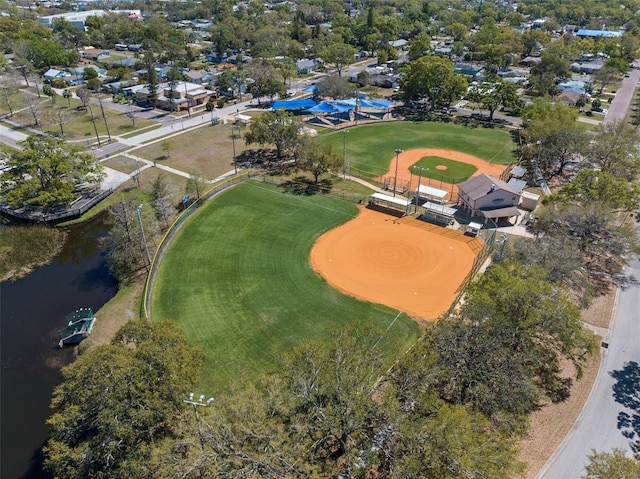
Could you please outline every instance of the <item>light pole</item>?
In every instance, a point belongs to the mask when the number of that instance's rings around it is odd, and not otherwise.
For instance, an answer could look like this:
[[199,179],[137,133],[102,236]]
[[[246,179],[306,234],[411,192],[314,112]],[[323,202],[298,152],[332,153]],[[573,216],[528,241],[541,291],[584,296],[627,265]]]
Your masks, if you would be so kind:
[[346,146],[346,136],[349,132],[349,130],[343,130],[343,175],[346,180],[347,165]]
[[188,398],[188,399],[183,400],[184,403],[192,405],[193,407],[198,429],[199,436],[202,450],[204,451],[204,440],[201,429],[200,425],[200,421],[197,407],[207,407],[211,405],[214,401],[214,397],[211,397],[205,401],[205,395],[200,395],[198,399],[199,400],[195,400],[195,396],[193,392],[190,392]]
[[403,152],[405,150],[399,149],[395,149],[396,157],[395,173],[394,180],[394,188],[393,195],[395,198],[396,194],[397,178],[398,172],[399,154]]
[[501,248],[499,258],[499,262],[502,262],[503,257],[504,253],[505,245],[508,237],[507,236],[505,233],[502,233],[500,238],[501,240]]
[[146,254],[148,262],[148,265],[151,265],[151,258],[144,230],[140,212],[144,204],[140,204],[136,209],[135,211],[138,219],[142,235],[142,241]]
[[237,128],[239,132],[240,127],[234,124],[235,125],[231,125],[232,134],[232,138],[233,158],[234,169],[236,176],[237,174],[237,165],[236,158],[235,137],[235,129]]
[[91,116],[91,119],[93,124],[96,137],[98,143],[98,147],[101,147],[100,137],[99,136],[95,120],[95,118],[92,112],[91,106],[88,106],[89,111]]
[[101,97],[98,94],[97,96],[101,110],[102,115],[108,137],[109,143],[111,142],[111,137],[104,109]]

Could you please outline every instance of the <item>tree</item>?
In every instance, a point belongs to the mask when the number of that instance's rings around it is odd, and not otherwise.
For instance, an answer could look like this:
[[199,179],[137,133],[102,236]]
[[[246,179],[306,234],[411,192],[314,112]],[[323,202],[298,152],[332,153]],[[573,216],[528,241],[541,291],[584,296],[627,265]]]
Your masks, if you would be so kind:
[[275,96],[278,96],[284,98],[286,94],[286,88],[283,82],[272,75],[263,75],[253,80],[256,80],[249,86],[249,91],[260,103],[260,98],[266,96],[270,98],[272,102]]
[[39,96],[34,95],[31,91],[23,90],[22,93],[22,98],[33,118],[34,126],[40,126],[40,121],[38,115],[38,111],[41,105],[41,101]]
[[203,360],[203,354],[189,345],[177,326],[169,322],[154,322],[143,320],[132,320],[118,332],[110,345],[102,345],[82,355],[70,365],[63,368],[64,382],[55,389],[51,403],[52,414],[47,422],[50,438],[44,448],[45,467],[57,477],[74,478],[122,477],[157,477],[149,461],[155,448],[164,441],[177,436],[184,399],[199,379],[199,367]]
[[123,199],[109,208],[109,221],[112,225],[107,236],[101,240],[107,251],[107,262],[109,269],[120,284],[125,285],[131,283],[142,268],[149,267],[149,260],[151,248],[150,241],[155,234],[157,227],[153,216],[149,211],[129,200]]
[[311,173],[314,177],[315,184],[318,184],[319,177],[323,174],[331,171],[338,172],[343,165],[343,157],[335,151],[331,145],[322,145],[312,139],[308,139],[300,144],[296,150],[297,164],[303,169]]
[[201,199],[201,195],[205,190],[207,183],[206,179],[203,177],[202,173],[197,170],[192,170],[189,175],[185,189],[185,193],[188,195],[195,195],[197,200]]
[[478,103],[489,111],[489,119],[493,122],[494,112],[504,106],[511,108],[518,108],[521,102],[517,92],[517,87],[513,84],[501,81],[495,84],[486,83],[482,83],[472,88],[469,93],[470,100]]
[[600,125],[596,133],[596,138],[591,144],[587,156],[590,161],[601,170],[629,180],[634,181],[640,169],[640,155],[635,146],[640,140],[640,134],[637,129],[622,120],[612,122]]
[[350,45],[343,43],[333,43],[324,49],[321,54],[322,58],[326,63],[333,64],[336,69],[339,77],[340,76],[344,67],[350,64],[354,61],[356,52],[355,48]]
[[70,108],[70,99],[72,98],[72,94],[70,90],[69,89],[65,89],[63,92],[63,98],[67,99],[68,103],[68,107]]
[[96,93],[100,91],[102,87],[102,81],[98,78],[93,78],[89,80],[88,80],[86,84],[87,89]]
[[593,449],[591,454],[587,456],[589,459],[589,463],[586,467],[586,474],[582,476],[582,479],[634,479],[640,476],[640,463],[632,458],[626,456],[625,451],[619,448],[615,448],[610,452],[597,452]]
[[50,101],[52,105],[55,105],[55,98],[57,95],[54,89],[49,85],[44,85],[42,91],[45,96],[49,97]]
[[262,145],[274,144],[276,148],[277,158],[282,159],[284,155],[290,153],[299,144],[301,137],[301,122],[283,110],[277,110],[273,112],[267,112],[254,119],[250,124],[248,130],[245,134],[245,141],[247,145],[255,143]]
[[533,224],[535,232],[553,237],[566,237],[572,240],[584,258],[583,268],[592,280],[598,281],[602,275],[613,276],[620,274],[626,261],[625,256],[638,247],[637,239],[633,230],[633,220],[627,215],[617,216],[613,214],[611,208],[604,205],[592,203],[585,206],[581,202],[565,203],[558,205],[551,202],[540,212],[537,221]]
[[606,87],[616,81],[619,74],[618,69],[612,66],[606,65],[593,74],[592,78],[595,83],[599,84],[599,88],[598,93],[600,95]]
[[81,101],[82,103],[82,108],[87,111],[87,107],[89,100],[91,96],[91,90],[88,88],[83,86],[79,88],[76,92],[76,94]]
[[173,194],[164,174],[158,174],[155,180],[153,181],[151,194],[152,198],[152,204],[156,213],[156,218],[164,224],[165,228],[169,226],[169,221],[175,212],[175,208],[172,200]]
[[522,116],[528,145],[523,150],[527,158],[537,162],[542,171],[549,175],[562,175],[567,165],[572,162],[583,163],[588,146],[589,136],[576,122],[577,114],[576,110],[560,103],[554,104],[544,99],[537,99],[523,110]]
[[36,205],[45,206],[68,205],[75,197],[74,188],[77,184],[86,183],[97,185],[104,177],[103,167],[90,155],[82,152],[80,148],[67,146],[62,140],[35,135],[29,137],[21,143],[24,149],[11,154],[8,159],[8,165],[12,167],[2,174],[2,179],[11,182],[12,188],[7,192],[6,199],[13,207],[18,206],[26,202]]
[[505,261],[494,265],[476,282],[469,286],[465,304],[455,320],[438,324],[428,345],[438,354],[433,368],[433,383],[443,398],[456,404],[468,404],[485,415],[508,432],[521,430],[525,416],[535,408],[540,394],[544,393],[556,402],[566,398],[569,382],[560,376],[560,358],[570,359],[579,367],[586,351],[592,350],[595,345],[591,334],[583,328],[579,312],[560,287],[549,282],[543,269]]
[[171,150],[173,146],[171,142],[168,140],[163,140],[160,144],[160,148],[164,151],[166,152],[166,158],[169,158],[170,156],[170,150]]
[[413,61],[426,55],[430,53],[431,47],[431,37],[425,34],[421,34],[412,41],[410,45],[408,56],[409,61]]
[[462,96],[466,91],[466,82],[463,76],[453,73],[453,64],[449,59],[433,56],[427,56],[408,63],[405,68],[405,76],[401,82],[404,100],[420,100],[425,97],[429,100],[432,110],[439,101],[443,100],[448,103]]
[[331,75],[321,78],[316,84],[316,92],[319,97],[329,97],[333,99],[343,99],[352,97],[354,93],[354,86],[344,78],[337,75]]
[[284,359],[282,387],[285,413],[291,422],[290,433],[294,442],[302,441],[311,447],[311,460],[325,470],[324,478],[330,475],[329,471],[340,472],[340,464],[352,464],[369,441],[371,436],[382,427],[380,405],[372,400],[372,388],[383,371],[380,352],[375,348],[375,341],[379,334],[371,329],[351,325],[335,334],[330,344],[308,342],[301,345]]
[[586,207],[593,205],[599,205],[610,209],[612,214],[623,212],[630,213],[637,211],[640,200],[640,185],[604,171],[588,170],[583,170],[569,183],[565,185],[548,200],[553,202],[572,203],[578,203]]
[[83,69],[83,76],[86,81],[96,78],[98,78],[98,73],[95,68],[89,67],[88,66]]

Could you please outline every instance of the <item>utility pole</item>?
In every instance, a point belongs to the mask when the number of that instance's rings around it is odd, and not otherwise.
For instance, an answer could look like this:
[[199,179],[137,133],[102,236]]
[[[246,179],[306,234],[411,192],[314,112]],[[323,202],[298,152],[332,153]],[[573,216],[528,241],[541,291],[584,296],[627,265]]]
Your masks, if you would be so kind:
[[146,238],[144,230],[140,212],[144,204],[140,204],[136,209],[135,211],[138,219],[142,235],[142,241],[144,249],[145,250],[148,262],[147,270],[149,270],[151,263],[151,257]]
[[108,136],[109,144],[111,141],[111,137],[104,109],[102,101],[100,96],[98,94],[97,96],[101,110],[103,119],[105,124],[106,130]]

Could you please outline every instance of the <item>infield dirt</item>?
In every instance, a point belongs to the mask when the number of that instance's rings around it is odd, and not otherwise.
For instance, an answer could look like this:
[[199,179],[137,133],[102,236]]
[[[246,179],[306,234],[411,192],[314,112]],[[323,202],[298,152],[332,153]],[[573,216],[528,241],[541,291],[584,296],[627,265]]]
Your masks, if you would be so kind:
[[[469,164],[475,166],[477,170],[474,175],[486,174],[493,177],[498,177],[502,174],[506,167],[503,165],[493,164],[472,155],[456,151],[441,149],[413,149],[402,152],[397,156],[398,164],[398,181],[407,183],[411,182],[409,189],[415,190],[419,181],[417,175],[411,175],[409,168],[422,158],[432,156],[444,158]],[[389,171],[382,176],[391,176],[395,174],[395,157],[390,163]]]
[[482,243],[459,232],[426,223],[411,217],[397,218],[385,213],[362,207],[359,215],[354,219],[322,235],[311,250],[311,262],[314,269],[331,285],[341,291],[363,300],[383,304],[400,310],[414,317],[429,320],[436,319],[449,308],[469,274]]

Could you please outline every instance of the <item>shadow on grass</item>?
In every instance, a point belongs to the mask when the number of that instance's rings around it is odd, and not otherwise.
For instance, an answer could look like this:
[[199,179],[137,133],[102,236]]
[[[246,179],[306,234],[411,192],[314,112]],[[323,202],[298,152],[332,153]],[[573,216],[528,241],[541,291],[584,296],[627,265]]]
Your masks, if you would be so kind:
[[297,195],[311,196],[318,194],[326,194],[330,192],[332,187],[332,182],[328,179],[319,180],[317,184],[311,179],[301,176],[299,176],[283,183],[282,186],[287,192]]

